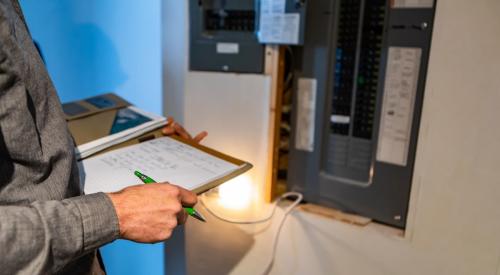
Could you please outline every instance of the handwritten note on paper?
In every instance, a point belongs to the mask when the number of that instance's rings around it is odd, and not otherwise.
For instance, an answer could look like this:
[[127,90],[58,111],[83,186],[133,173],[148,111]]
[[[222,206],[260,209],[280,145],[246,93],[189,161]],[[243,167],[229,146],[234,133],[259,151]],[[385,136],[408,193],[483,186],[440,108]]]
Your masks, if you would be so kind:
[[169,182],[183,187],[187,189],[192,190],[215,179],[233,172],[238,166],[168,137],[163,137],[135,145],[109,152],[99,156],[83,160],[81,164],[85,173],[84,189],[86,194],[117,191],[131,185],[141,184],[140,180],[132,173],[137,170],[160,182]]

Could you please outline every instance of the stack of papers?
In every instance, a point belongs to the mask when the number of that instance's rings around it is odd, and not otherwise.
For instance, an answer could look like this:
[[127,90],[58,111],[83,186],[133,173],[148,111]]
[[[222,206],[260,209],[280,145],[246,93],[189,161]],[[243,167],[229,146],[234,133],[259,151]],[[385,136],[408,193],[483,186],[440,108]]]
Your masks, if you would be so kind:
[[77,159],[83,159],[89,156],[114,145],[124,142],[161,127],[167,123],[167,118],[144,111],[132,106],[129,106],[118,110],[109,134],[103,137],[79,145],[75,149]]

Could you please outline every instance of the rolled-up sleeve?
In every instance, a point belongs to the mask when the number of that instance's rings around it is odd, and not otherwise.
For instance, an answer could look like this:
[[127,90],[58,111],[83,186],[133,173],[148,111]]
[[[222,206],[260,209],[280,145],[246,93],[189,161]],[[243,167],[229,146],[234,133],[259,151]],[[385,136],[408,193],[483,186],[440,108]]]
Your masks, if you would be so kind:
[[60,201],[35,202],[27,206],[0,206],[0,248],[3,252],[0,258],[0,264],[3,273],[8,274],[24,273],[33,274],[55,273],[66,265],[80,256],[92,251],[98,247],[110,242],[119,237],[119,226],[115,210],[108,196],[103,193],[89,195],[71,198]]

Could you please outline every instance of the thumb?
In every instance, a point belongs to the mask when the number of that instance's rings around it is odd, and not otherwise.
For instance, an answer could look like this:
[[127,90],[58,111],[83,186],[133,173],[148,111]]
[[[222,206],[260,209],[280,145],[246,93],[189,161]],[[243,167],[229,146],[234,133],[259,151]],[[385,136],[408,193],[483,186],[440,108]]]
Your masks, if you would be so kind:
[[187,206],[189,207],[194,206],[197,202],[197,195],[191,191],[188,190],[181,187],[177,186],[180,192],[180,195],[179,195],[181,203],[183,206]]

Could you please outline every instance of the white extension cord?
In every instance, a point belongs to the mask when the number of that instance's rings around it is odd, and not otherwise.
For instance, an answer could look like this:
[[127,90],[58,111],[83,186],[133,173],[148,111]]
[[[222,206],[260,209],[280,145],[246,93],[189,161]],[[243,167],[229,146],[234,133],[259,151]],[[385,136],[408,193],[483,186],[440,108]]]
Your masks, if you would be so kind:
[[302,201],[303,197],[302,193],[294,192],[287,192],[282,195],[274,201],[272,210],[270,214],[266,217],[261,219],[245,221],[243,220],[234,220],[225,218],[211,210],[204,202],[204,194],[200,200],[201,204],[211,215],[220,220],[226,222],[236,224],[251,224],[262,223],[271,220],[275,213],[277,207],[280,202],[285,199],[292,197],[296,197],[293,203],[286,208],[283,216],[280,222],[277,230],[273,238],[273,242],[271,258],[266,267],[263,274],[267,275],[271,270],[273,266],[278,242],[281,231],[285,221],[288,216],[297,205]]

